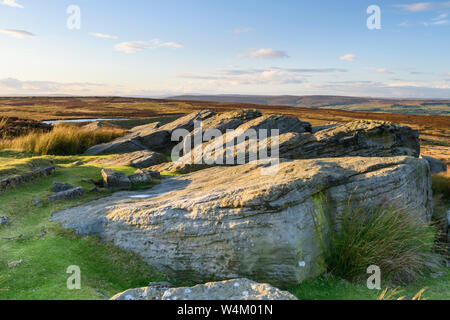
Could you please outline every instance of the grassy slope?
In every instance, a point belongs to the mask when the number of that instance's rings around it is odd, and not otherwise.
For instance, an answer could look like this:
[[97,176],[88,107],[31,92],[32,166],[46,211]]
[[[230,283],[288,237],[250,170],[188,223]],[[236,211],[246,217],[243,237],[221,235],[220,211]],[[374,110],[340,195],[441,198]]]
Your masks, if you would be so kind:
[[[91,186],[80,181],[84,178],[93,179],[100,179],[100,168],[88,165],[73,167],[69,164],[77,160],[87,161],[97,157],[71,156],[73,157],[38,157],[38,159],[53,159],[58,166],[55,176],[43,178],[4,193],[0,194],[0,216],[6,216],[11,219],[11,223],[0,228],[0,290],[0,299],[102,299],[129,288],[144,286],[149,282],[165,280],[164,276],[149,266],[138,256],[102,242],[93,237],[82,238],[50,221],[50,213],[109,194],[105,191],[99,195],[87,193],[82,199],[53,203],[45,202],[42,208],[33,207],[30,202],[32,198],[46,199],[47,195],[51,194],[51,185],[54,180],[83,186],[88,190]],[[368,290],[364,284],[353,284],[331,277],[321,277],[309,280],[289,290],[301,299],[374,299],[378,294],[377,290]],[[450,273],[447,268],[441,278],[425,278],[405,288],[405,295],[412,296],[425,286],[429,287],[424,296],[429,299],[450,299]],[[82,289],[70,291],[66,287],[67,275],[66,268],[70,265],[77,265],[81,267]],[[26,155],[8,152],[0,152],[0,168],[24,162]],[[13,268],[8,268],[8,263],[22,259],[23,263]],[[134,172],[134,168],[126,167],[115,168],[128,174]]]
[[[8,216],[11,221],[8,225],[0,227],[0,288],[7,289],[0,291],[0,299],[98,299],[111,296],[128,288],[143,286],[150,281],[160,281],[166,278],[150,267],[137,255],[126,252],[111,245],[103,243],[92,237],[82,238],[50,221],[51,213],[98,197],[108,195],[106,191],[99,195],[86,193],[82,199],[53,203],[45,202],[43,207],[37,208],[30,203],[32,198],[46,199],[47,195],[51,194],[51,184],[55,180],[83,186],[87,190],[93,186],[81,182],[82,178],[100,179],[100,168],[90,166],[72,167],[68,164],[76,160],[87,160],[89,157],[46,157],[54,160],[59,166],[54,176],[43,178],[4,193],[0,194],[0,216]],[[66,287],[67,276],[66,268],[71,265],[81,266],[82,289],[70,291]],[[8,267],[9,262],[23,260],[22,264],[13,268]],[[128,173],[134,172],[133,168],[121,167],[121,171]],[[0,153],[0,163],[5,164],[7,159],[1,157],[6,153]],[[4,238],[15,238],[8,241]],[[8,162],[15,161],[10,158]]]

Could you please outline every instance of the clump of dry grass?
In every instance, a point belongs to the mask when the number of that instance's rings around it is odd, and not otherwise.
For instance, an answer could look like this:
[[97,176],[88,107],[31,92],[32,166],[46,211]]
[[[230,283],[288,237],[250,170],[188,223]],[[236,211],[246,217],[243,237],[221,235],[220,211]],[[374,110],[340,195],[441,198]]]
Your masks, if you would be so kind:
[[[377,300],[394,300],[392,299],[401,300],[405,300],[405,296],[396,297],[399,295],[404,292],[401,290],[397,287],[398,288],[392,289],[390,292],[388,287],[380,293],[377,298]],[[425,287],[418,291],[411,299],[412,300],[427,300],[421,295],[429,288]]]
[[366,269],[371,265],[377,265],[380,269],[384,279],[402,283],[413,281],[432,266],[433,262],[437,262],[436,255],[433,250],[436,231],[435,227],[420,221],[405,208],[401,209],[387,206],[375,209],[362,207],[354,209],[347,209],[345,214],[339,220],[336,227],[331,229],[324,248],[325,262],[329,271],[339,277],[349,280],[358,280],[367,277]]
[[31,132],[23,136],[8,140],[3,139],[0,143],[0,148],[5,149],[9,149],[33,153],[43,155],[69,155],[82,154],[89,148],[94,145],[111,141],[126,134],[125,130],[107,127],[93,130],[85,129],[74,126],[57,124],[51,131],[46,133],[38,132]]
[[445,172],[443,173],[437,174],[432,176],[432,184],[433,194],[436,195],[441,195],[443,199],[450,201],[450,175],[449,175]]

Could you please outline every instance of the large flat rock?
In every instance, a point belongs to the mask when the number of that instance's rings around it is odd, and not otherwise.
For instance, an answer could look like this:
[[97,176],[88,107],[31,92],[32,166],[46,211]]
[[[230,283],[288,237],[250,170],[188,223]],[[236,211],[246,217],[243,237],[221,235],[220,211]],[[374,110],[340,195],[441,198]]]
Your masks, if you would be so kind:
[[137,252],[151,265],[176,279],[204,282],[244,277],[282,287],[294,285],[309,277],[313,277],[324,271],[320,254],[320,237],[325,236],[328,229],[327,221],[334,221],[337,216],[343,213],[350,202],[352,206],[380,206],[387,203],[408,207],[411,214],[416,216],[418,221],[429,221],[432,213],[431,180],[427,160],[402,156],[379,158],[355,157],[289,161],[281,162],[276,175],[261,175],[261,165],[249,164],[231,167],[215,167],[182,176],[176,176],[165,179],[151,190],[135,193],[123,192],[76,207],[55,213],[51,219],[83,235],[95,235],[124,249]]

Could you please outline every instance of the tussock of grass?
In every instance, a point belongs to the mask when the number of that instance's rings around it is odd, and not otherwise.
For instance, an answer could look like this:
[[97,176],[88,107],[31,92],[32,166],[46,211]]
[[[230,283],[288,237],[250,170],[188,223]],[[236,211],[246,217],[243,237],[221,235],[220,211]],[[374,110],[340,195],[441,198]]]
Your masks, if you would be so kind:
[[432,184],[433,194],[436,195],[441,195],[443,199],[450,202],[450,176],[446,175],[446,173],[440,173],[442,174],[433,175],[432,178]]
[[69,155],[82,154],[89,148],[94,145],[107,142],[119,137],[125,135],[126,131],[120,129],[107,127],[94,130],[79,128],[74,126],[60,125],[55,125],[52,131],[47,133],[33,132],[23,136],[10,140],[3,140],[0,144],[0,148],[5,149],[9,149],[43,155]]
[[423,271],[428,270],[432,264],[432,261],[436,261],[436,255],[433,251],[436,231],[434,227],[419,221],[404,208],[400,209],[386,206],[377,209],[363,208],[349,209],[339,220],[336,228],[330,228],[329,237],[324,243],[325,262],[330,272],[336,276],[352,281],[368,277],[366,271],[368,266],[375,265],[380,267],[383,279],[401,283],[413,281],[423,274]]

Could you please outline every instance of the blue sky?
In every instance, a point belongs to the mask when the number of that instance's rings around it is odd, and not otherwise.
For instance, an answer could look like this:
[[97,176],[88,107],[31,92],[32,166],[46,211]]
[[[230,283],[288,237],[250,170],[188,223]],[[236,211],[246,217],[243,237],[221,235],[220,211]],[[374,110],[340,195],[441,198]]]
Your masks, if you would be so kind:
[[[205,0],[0,0],[0,95],[42,95],[47,94],[161,96],[190,93],[205,94],[332,94],[360,96],[450,98],[450,1],[421,2],[405,1],[326,0],[322,1]],[[369,30],[366,22],[370,15],[366,11],[370,5],[378,5],[381,13],[381,29]],[[66,12],[72,4],[80,9],[80,19],[72,19],[74,11]],[[79,21],[79,28],[67,28],[68,18],[72,24]]]

